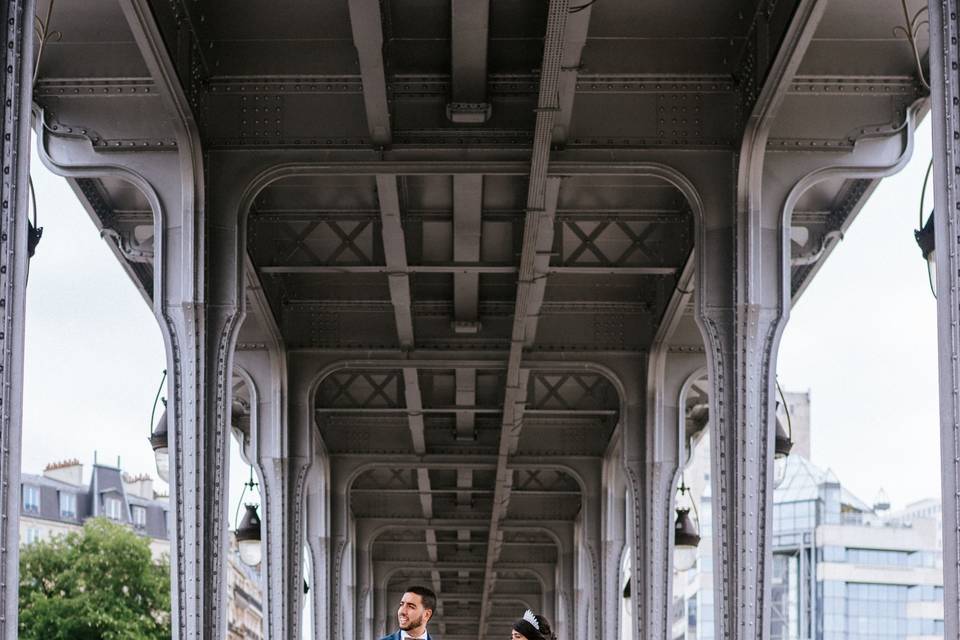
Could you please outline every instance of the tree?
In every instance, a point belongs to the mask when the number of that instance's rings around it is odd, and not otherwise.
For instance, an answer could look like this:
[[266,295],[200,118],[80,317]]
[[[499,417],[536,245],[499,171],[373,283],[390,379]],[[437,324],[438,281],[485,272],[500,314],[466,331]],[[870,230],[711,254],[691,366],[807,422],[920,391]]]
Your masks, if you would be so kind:
[[148,542],[125,527],[100,518],[87,520],[82,530],[46,541],[37,542],[22,548],[20,556],[19,637],[24,640],[157,640],[170,638],[170,591],[169,564],[167,560],[153,561]]

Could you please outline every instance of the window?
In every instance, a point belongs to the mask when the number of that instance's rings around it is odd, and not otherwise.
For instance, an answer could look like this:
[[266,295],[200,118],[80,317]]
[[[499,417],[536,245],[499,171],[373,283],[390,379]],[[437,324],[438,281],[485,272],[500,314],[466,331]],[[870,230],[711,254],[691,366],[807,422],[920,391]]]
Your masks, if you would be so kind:
[[107,517],[113,520],[122,520],[122,507],[121,500],[117,498],[109,497],[104,499],[104,510]]
[[65,492],[60,492],[59,496],[60,512],[60,517],[67,519],[76,519],[77,515],[77,498],[76,494]]
[[22,489],[23,505],[24,512],[31,513],[40,513],[40,491],[38,487],[25,485]]
[[143,529],[146,528],[146,509],[141,506],[131,506],[131,518],[135,527],[139,529]]
[[40,539],[40,530],[35,527],[30,527],[26,529],[25,541],[24,539],[25,544],[29,545],[39,541]]

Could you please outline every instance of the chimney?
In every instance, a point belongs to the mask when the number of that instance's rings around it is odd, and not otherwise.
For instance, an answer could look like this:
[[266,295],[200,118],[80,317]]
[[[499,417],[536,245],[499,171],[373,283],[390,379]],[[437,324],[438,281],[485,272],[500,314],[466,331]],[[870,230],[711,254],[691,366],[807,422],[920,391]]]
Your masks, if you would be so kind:
[[150,500],[154,499],[153,486],[153,479],[148,475],[144,474],[140,474],[136,476],[132,476],[128,474],[123,474],[123,478],[124,490],[127,494]]
[[55,480],[79,487],[82,483],[82,464],[76,459],[69,459],[62,461],[54,462],[47,465],[43,471],[43,476]]

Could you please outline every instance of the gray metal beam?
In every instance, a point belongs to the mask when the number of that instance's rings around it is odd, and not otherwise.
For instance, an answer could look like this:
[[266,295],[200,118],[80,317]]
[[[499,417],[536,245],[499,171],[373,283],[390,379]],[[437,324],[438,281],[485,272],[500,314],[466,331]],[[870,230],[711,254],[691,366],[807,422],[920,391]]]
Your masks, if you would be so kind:
[[[513,265],[454,264],[438,265],[409,265],[395,269],[389,263],[385,265],[360,266],[338,265],[309,265],[263,266],[258,269],[261,274],[359,274],[382,273],[399,276],[418,273],[437,274],[462,274],[475,276],[481,274],[517,274],[521,269]],[[557,274],[562,275],[671,275],[677,273],[678,267],[646,267],[586,266],[547,266],[540,269],[541,275]],[[543,258],[544,262],[550,260],[548,255]]]
[[[422,407],[418,410],[408,406],[404,408],[352,407],[325,407],[316,409],[317,414],[383,415],[426,414],[447,414],[451,413],[477,415],[475,414],[498,415],[503,411],[502,407],[474,407],[458,404],[457,406],[447,407]],[[526,409],[524,413],[528,416],[586,417],[618,415],[618,410],[612,409],[556,409]]]
[[363,87],[363,95],[368,128],[371,141],[374,145],[381,146],[389,145],[392,138],[383,52],[383,29],[380,2],[376,0],[349,0],[348,4],[354,43],[358,57]]
[[[474,406],[476,402],[476,369],[458,368],[455,372],[455,400],[458,407]],[[475,418],[475,412],[463,410],[458,410],[456,414],[456,434],[458,440],[467,440],[474,438]]]
[[[384,253],[387,263],[400,271],[406,264],[405,238],[400,218],[399,196],[397,190],[397,178],[393,176],[378,176],[377,181],[383,231]],[[403,371],[405,406],[414,453],[420,457],[426,454],[425,432],[422,397],[417,368],[405,367]],[[401,272],[389,275],[391,298],[394,309],[399,340],[403,348],[413,348],[414,342],[409,276]],[[423,517],[428,521],[433,518],[433,501],[428,468],[417,468],[418,493]],[[425,528],[427,553],[432,565],[431,578],[435,592],[440,593],[440,576],[436,569],[438,559],[435,529]],[[442,615],[443,604],[441,596],[437,603],[437,613]],[[446,630],[441,622],[441,632]]]
[[413,327],[411,309],[411,295],[404,232],[402,226],[399,197],[396,176],[388,175],[378,175],[376,180],[377,184],[377,192],[381,213],[382,233],[386,266],[384,272],[388,274],[391,301],[394,308],[398,337],[402,349],[412,349],[414,345]]
[[[826,0],[797,0],[783,39],[757,93],[745,89],[744,100],[749,100],[736,181],[730,185],[735,191],[718,188],[705,207],[719,210],[702,232],[696,246],[698,295],[697,318],[708,344],[707,355],[712,391],[710,399],[714,536],[715,637],[759,640],[769,637],[771,604],[769,560],[772,529],[773,394],[776,356],[780,336],[789,310],[784,286],[789,268],[789,240],[783,232],[783,199],[778,199],[777,182],[763,171],[770,160],[766,153],[770,130],[825,10]],[[746,60],[765,58],[763,51],[747,51]],[[734,208],[721,204],[733,195]],[[761,72],[748,64],[747,71]]]
[[481,123],[490,118],[490,107],[487,101],[487,59],[489,28],[489,14],[490,0],[451,0],[451,102],[447,108],[448,119],[456,123]]
[[960,637],[960,394],[960,245],[960,117],[960,54],[956,46],[960,33],[960,20],[956,3],[929,0],[930,46],[929,50],[933,121],[934,195],[939,365],[941,467],[944,600],[944,638],[956,640]]
[[[472,263],[479,264],[481,260],[480,250],[482,223],[481,219],[482,209],[483,175],[467,175],[453,176],[453,259],[455,263]],[[479,273],[461,273],[454,273],[454,291],[455,319],[457,323],[476,323],[478,319],[479,293]],[[475,0],[464,0],[472,4]],[[486,4],[483,0],[475,4]]]
[[554,122],[552,134],[552,143],[561,145],[567,141],[571,122],[578,75],[581,65],[581,56],[587,38],[593,2],[589,0],[583,0],[579,9],[569,15],[564,32],[564,41],[557,96],[559,111]]
[[0,17],[5,28],[3,99],[2,177],[0,196],[4,204],[0,213],[0,296],[3,326],[0,336],[0,409],[0,497],[3,519],[0,529],[0,595],[2,610],[0,621],[0,640],[12,640],[18,637],[18,589],[19,579],[18,534],[20,507],[20,460],[21,450],[25,312],[28,263],[28,206],[27,201],[30,153],[30,121],[33,68],[34,3],[30,0],[4,0],[0,6]]
[[558,107],[556,100],[564,42],[563,37],[568,16],[569,0],[551,0],[548,12],[529,177],[527,203],[511,342],[507,366],[503,416],[497,462],[493,510],[491,515],[483,593],[478,630],[480,636],[485,635],[491,606],[490,600],[496,579],[494,566],[499,557],[502,534],[499,527],[506,516],[513,476],[508,464],[518,445],[530,371],[522,369],[523,349],[534,344],[553,243],[554,221],[559,194],[560,180],[548,177],[549,155],[554,122]]

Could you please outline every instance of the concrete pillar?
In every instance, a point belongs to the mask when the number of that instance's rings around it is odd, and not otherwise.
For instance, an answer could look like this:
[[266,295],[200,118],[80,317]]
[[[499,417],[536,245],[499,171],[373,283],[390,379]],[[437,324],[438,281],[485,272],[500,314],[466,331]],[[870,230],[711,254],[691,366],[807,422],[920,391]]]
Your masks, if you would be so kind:
[[28,266],[27,243],[27,188],[29,173],[30,120],[33,70],[32,65],[34,4],[32,0],[4,0],[0,6],[6,38],[3,56],[6,71],[2,92],[3,99],[2,176],[0,187],[0,304],[3,325],[0,329],[0,463],[0,496],[3,518],[0,528],[0,596],[4,605],[0,616],[0,640],[15,639],[18,633],[19,537],[21,428],[25,302]]
[[942,502],[943,514],[944,638],[960,639],[960,274],[960,156],[960,52],[957,44],[960,33],[959,7],[956,0],[929,1],[930,35],[930,82],[932,91],[935,209],[936,273],[938,320]]

